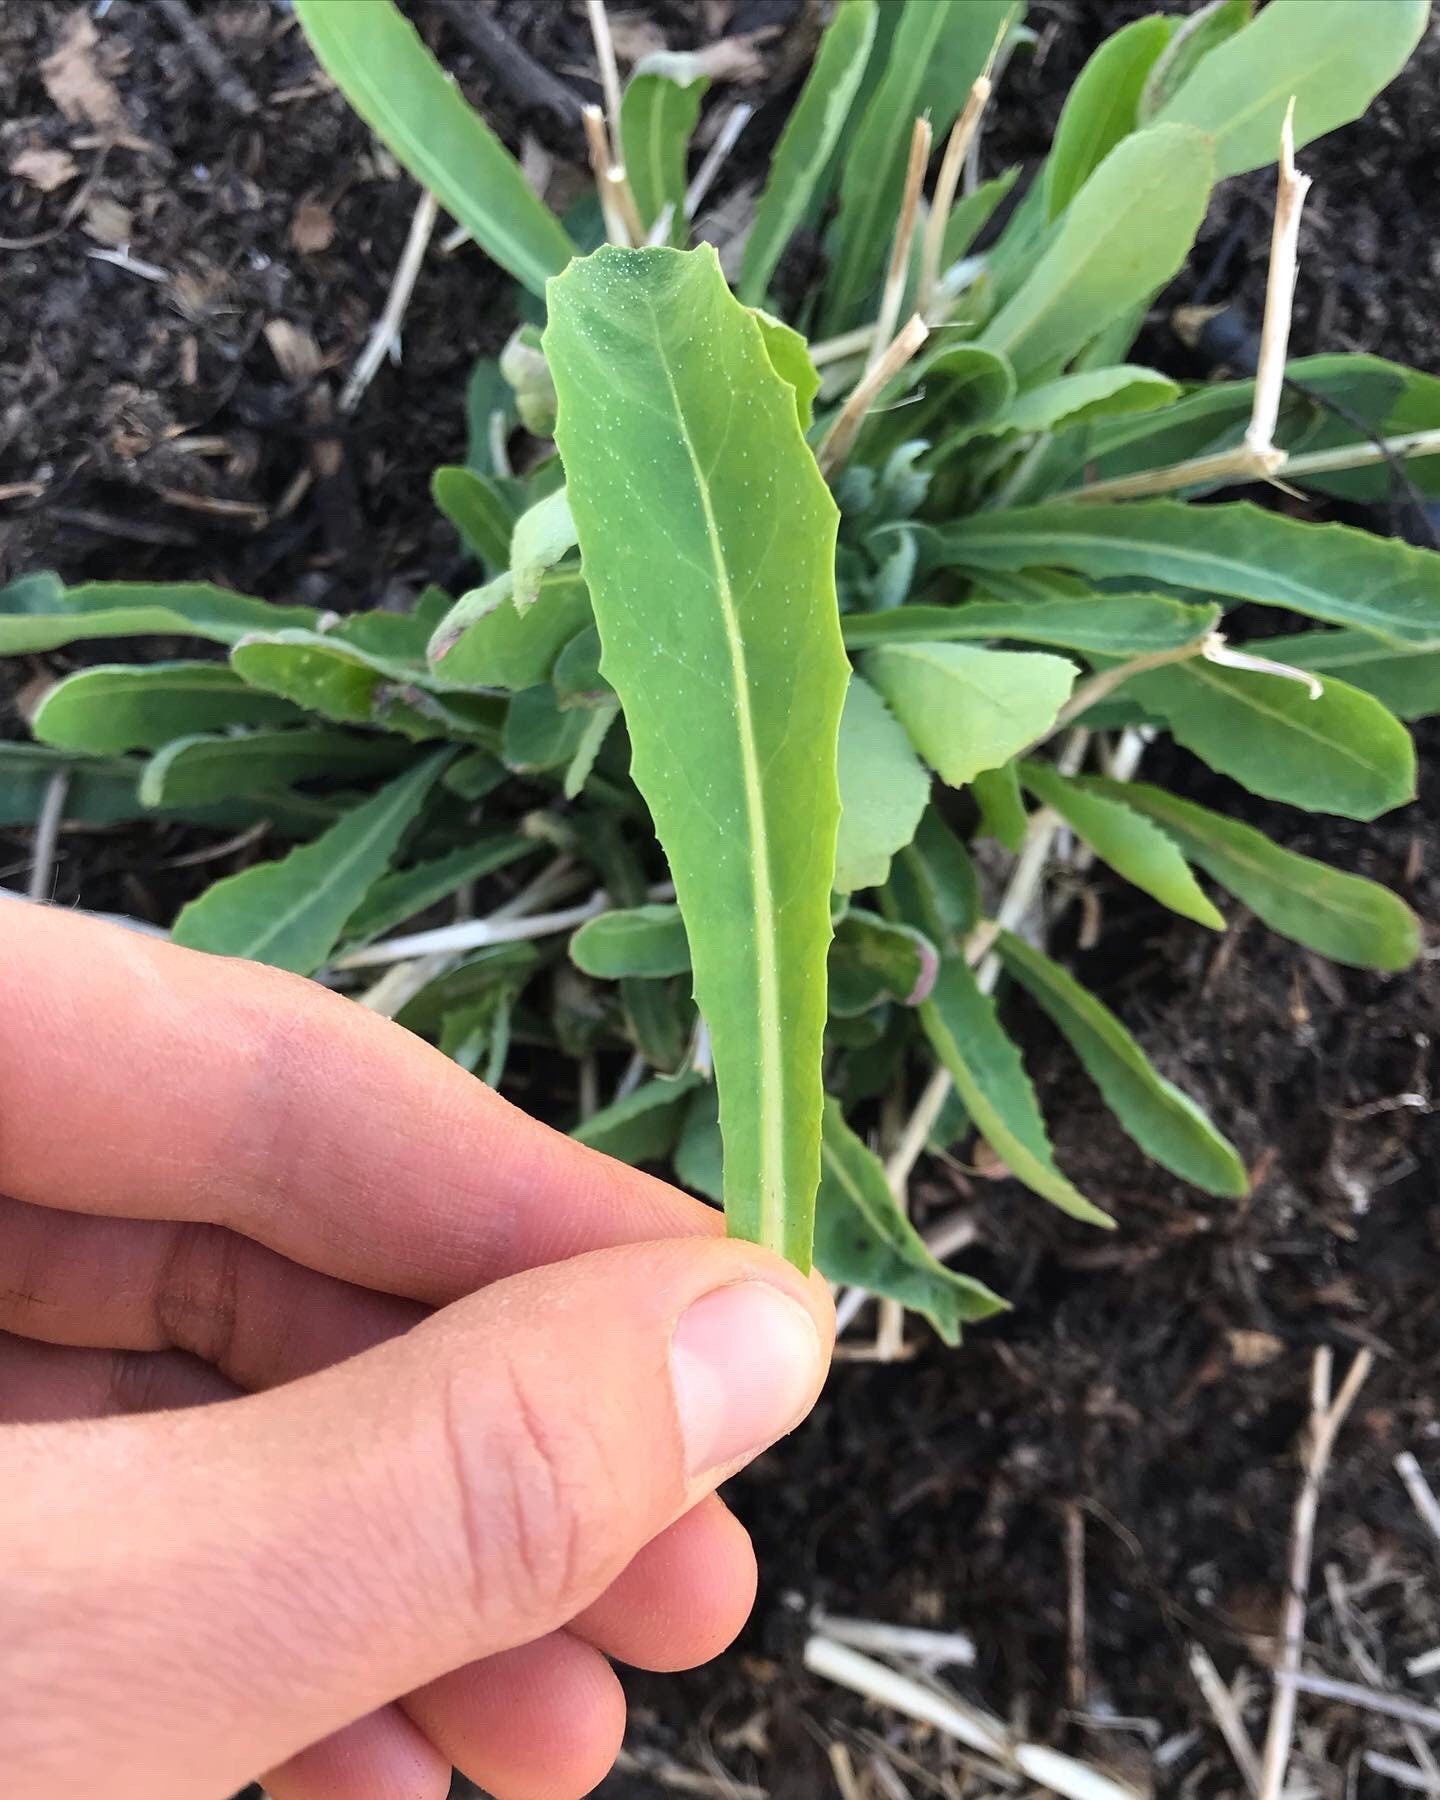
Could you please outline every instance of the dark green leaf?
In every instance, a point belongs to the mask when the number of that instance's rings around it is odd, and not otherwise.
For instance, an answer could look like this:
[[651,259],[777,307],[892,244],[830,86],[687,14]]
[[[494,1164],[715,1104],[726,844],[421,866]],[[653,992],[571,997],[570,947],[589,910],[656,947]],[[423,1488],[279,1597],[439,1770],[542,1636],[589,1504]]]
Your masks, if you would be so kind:
[[462,886],[532,853],[537,847],[532,841],[509,833],[491,833],[437,858],[382,876],[344,927],[344,942],[352,948],[367,943],[457,892]]
[[979,772],[972,780],[972,792],[980,811],[980,835],[992,836],[1013,854],[1018,854],[1024,843],[1028,825],[1028,816],[1024,805],[1015,764],[1010,762],[997,769]]
[[7,589],[0,596],[0,656],[50,650],[88,639],[162,634],[198,637],[232,645],[251,632],[293,628],[313,629],[320,615],[308,607],[280,607],[206,583],[91,583],[58,591],[50,583]]
[[146,807],[167,808],[211,803],[236,797],[281,792],[309,780],[328,779],[352,783],[378,773],[389,773],[411,760],[408,746],[382,737],[363,737],[304,726],[293,730],[257,730],[239,735],[195,735],[171,741],[151,758],[140,781],[139,796]]
[[913,840],[895,857],[888,886],[889,907],[896,917],[920,932],[945,955],[957,952],[980,919],[980,889],[974,866],[964,845],[932,806],[925,811]]
[[516,509],[497,481],[460,466],[442,466],[432,474],[431,491],[436,505],[455,527],[467,547],[483,563],[496,571],[509,567],[511,539],[517,515]]
[[435,1040],[441,1034],[445,1017],[479,1003],[498,990],[516,996],[539,965],[540,955],[533,943],[521,942],[488,946],[425,985],[396,1015],[396,1022],[416,1034]]
[[567,767],[579,751],[592,715],[582,709],[559,710],[552,687],[537,684],[514,695],[507,710],[500,754],[509,769],[518,774],[541,773]]
[[939,964],[935,946],[917,930],[854,907],[839,924],[831,946],[828,965],[829,1006],[832,1016],[853,1017],[891,999],[905,1006],[916,1006],[930,994]]
[[571,1135],[580,1142],[631,1165],[660,1161],[669,1156],[678,1140],[691,1095],[700,1084],[699,1077],[691,1073],[673,1080],[657,1079],[643,1084],[623,1099],[608,1106],[575,1128]]

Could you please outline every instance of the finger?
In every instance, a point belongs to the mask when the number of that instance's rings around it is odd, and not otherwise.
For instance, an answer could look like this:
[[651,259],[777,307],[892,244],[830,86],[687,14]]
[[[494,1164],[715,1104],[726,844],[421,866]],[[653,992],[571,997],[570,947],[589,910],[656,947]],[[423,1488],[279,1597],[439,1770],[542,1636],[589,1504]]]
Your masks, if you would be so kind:
[[[825,1289],[746,1244],[688,1239],[603,1251],[513,1277],[447,1309],[400,1338],[316,1376],[227,1406],[81,1426],[35,1426],[0,1438],[0,1615],[0,1703],[19,1711],[77,1707],[45,1734],[23,1733],[21,1791],[79,1792],[96,1765],[138,1770],[154,1787],[217,1792],[449,1670],[548,1634],[592,1603],[644,1545],[802,1414],[814,1398],[833,1321]],[[131,1671],[161,1667],[168,1677],[140,1706],[125,1703]]]
[[0,967],[0,1193],[73,1210],[222,1223],[301,1262],[350,1281],[442,1304],[504,1274],[606,1245],[721,1230],[715,1211],[537,1124],[411,1033],[306,981],[261,966],[205,956],[46,907],[11,904],[5,912],[6,953]]
[[610,1770],[625,1732],[625,1699],[617,1677],[599,1651],[561,1631],[448,1674],[405,1700],[404,1708],[431,1742],[475,1784],[497,1800],[581,1800]]
[[452,1780],[452,1762],[399,1707],[391,1705],[369,1714],[301,1751],[262,1778],[268,1800],[447,1800]]
[[222,1370],[239,1387],[254,1391],[314,1372],[408,1330],[429,1312],[419,1304],[321,1275],[220,1226],[66,1213],[0,1198],[0,1328],[52,1343],[136,1350],[182,1349]]
[[201,1405],[235,1396],[235,1387],[199,1360],[180,1353],[156,1354],[61,1348],[0,1332],[0,1425],[93,1419]]
[[595,1601],[570,1622],[568,1631],[622,1662],[653,1671],[674,1671],[695,1667],[724,1651],[738,1634],[753,1607],[757,1581],[756,1559],[749,1534],[719,1498],[710,1495],[643,1548]]

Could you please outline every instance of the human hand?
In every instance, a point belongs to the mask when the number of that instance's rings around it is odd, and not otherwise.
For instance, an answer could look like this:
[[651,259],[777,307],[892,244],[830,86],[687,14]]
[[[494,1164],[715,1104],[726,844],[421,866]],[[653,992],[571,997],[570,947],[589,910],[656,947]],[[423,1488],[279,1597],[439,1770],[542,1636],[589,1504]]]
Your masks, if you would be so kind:
[[453,1764],[501,1800],[568,1800],[602,1778],[623,1730],[623,1699],[606,1655],[655,1669],[687,1667],[724,1647],[749,1611],[756,1576],[749,1541],[712,1489],[807,1411],[822,1380],[833,1325],[826,1290],[760,1250],[722,1239],[714,1212],[533,1122],[404,1030],[293,976],[192,953],[57,911],[9,904],[0,915],[0,1716],[7,1800],[218,1800],[261,1771],[274,1800],[442,1800]]

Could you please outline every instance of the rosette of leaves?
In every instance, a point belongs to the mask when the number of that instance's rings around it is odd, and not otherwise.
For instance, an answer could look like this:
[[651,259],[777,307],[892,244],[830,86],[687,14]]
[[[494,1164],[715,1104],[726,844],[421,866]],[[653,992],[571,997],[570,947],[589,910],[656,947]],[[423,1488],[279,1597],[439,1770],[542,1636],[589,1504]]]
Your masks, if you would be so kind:
[[[0,745],[0,819],[30,822],[59,781],[71,823],[179,816],[227,833],[264,827],[258,861],[216,882],[174,920],[179,942],[327,975],[498,1085],[538,1072],[585,1141],[722,1199],[737,1231],[821,1268],[923,1312],[946,1338],[1003,1304],[980,1283],[937,1262],[904,1212],[904,1177],[918,1150],[981,1138],[1015,1179],[1078,1218],[1106,1225],[1105,1194],[1082,1194],[1062,1170],[996,997],[1011,983],[1034,997],[1139,1147],[1178,1176],[1222,1197],[1245,1189],[1239,1156],[1116,1016],[1022,930],[1059,835],[1201,931],[1223,931],[1230,898],[1280,933],[1340,962],[1397,972],[1417,955],[1417,921],[1395,894],[1285,849],[1246,823],[1132,777],[1142,743],[1164,733],[1244,790],[1304,811],[1365,820],[1412,798],[1415,761],[1406,722],[1440,709],[1440,556],[1398,541],[1229,498],[1255,399],[1247,380],[1187,387],[1127,359],[1147,307],[1188,256],[1217,180],[1273,161],[1290,100],[1298,144],[1353,119],[1403,64],[1425,23],[1425,0],[1228,0],[1130,23],[1099,48],[1068,99],[1049,157],[1021,196],[1011,170],[952,200],[939,185],[902,297],[930,328],[920,352],[866,392],[915,117],[946,134],[997,49],[1023,48],[1022,8],[1001,0],[840,0],[781,137],[731,289],[713,249],[691,247],[683,196],[704,84],[674,59],[631,77],[619,134],[644,247],[593,247],[593,208],[556,220],[389,0],[296,0],[321,63],[392,151],[517,282],[528,320],[505,359],[474,371],[468,462],[436,471],[433,494],[476,565],[471,589],[339,619],[206,586],[66,585],[39,573],[0,593],[0,654],[36,657],[88,640],[192,639],[185,660],[106,661],[59,678],[31,712],[32,743]],[[1403,476],[1422,496],[1440,493],[1440,382],[1370,356],[1315,355],[1290,362],[1273,439],[1294,488],[1373,501]],[[797,287],[783,253],[800,227],[824,234],[825,273]],[[1254,608],[1279,609],[1286,631],[1236,654]]]

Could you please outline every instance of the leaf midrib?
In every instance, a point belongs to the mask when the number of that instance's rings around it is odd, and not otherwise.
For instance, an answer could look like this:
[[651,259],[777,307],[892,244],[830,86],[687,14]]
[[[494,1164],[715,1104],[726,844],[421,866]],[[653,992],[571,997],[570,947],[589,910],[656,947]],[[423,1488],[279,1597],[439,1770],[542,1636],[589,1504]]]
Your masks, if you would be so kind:
[[759,1156],[761,1242],[783,1242],[785,1187],[784,1177],[783,1072],[774,896],[766,815],[744,645],[707,477],[686,419],[653,300],[643,295],[651,318],[656,357],[667,385],[677,427],[691,465],[696,494],[700,502],[735,689],[736,721],[745,804],[755,928],[758,1001],[757,1087],[760,1113]]

